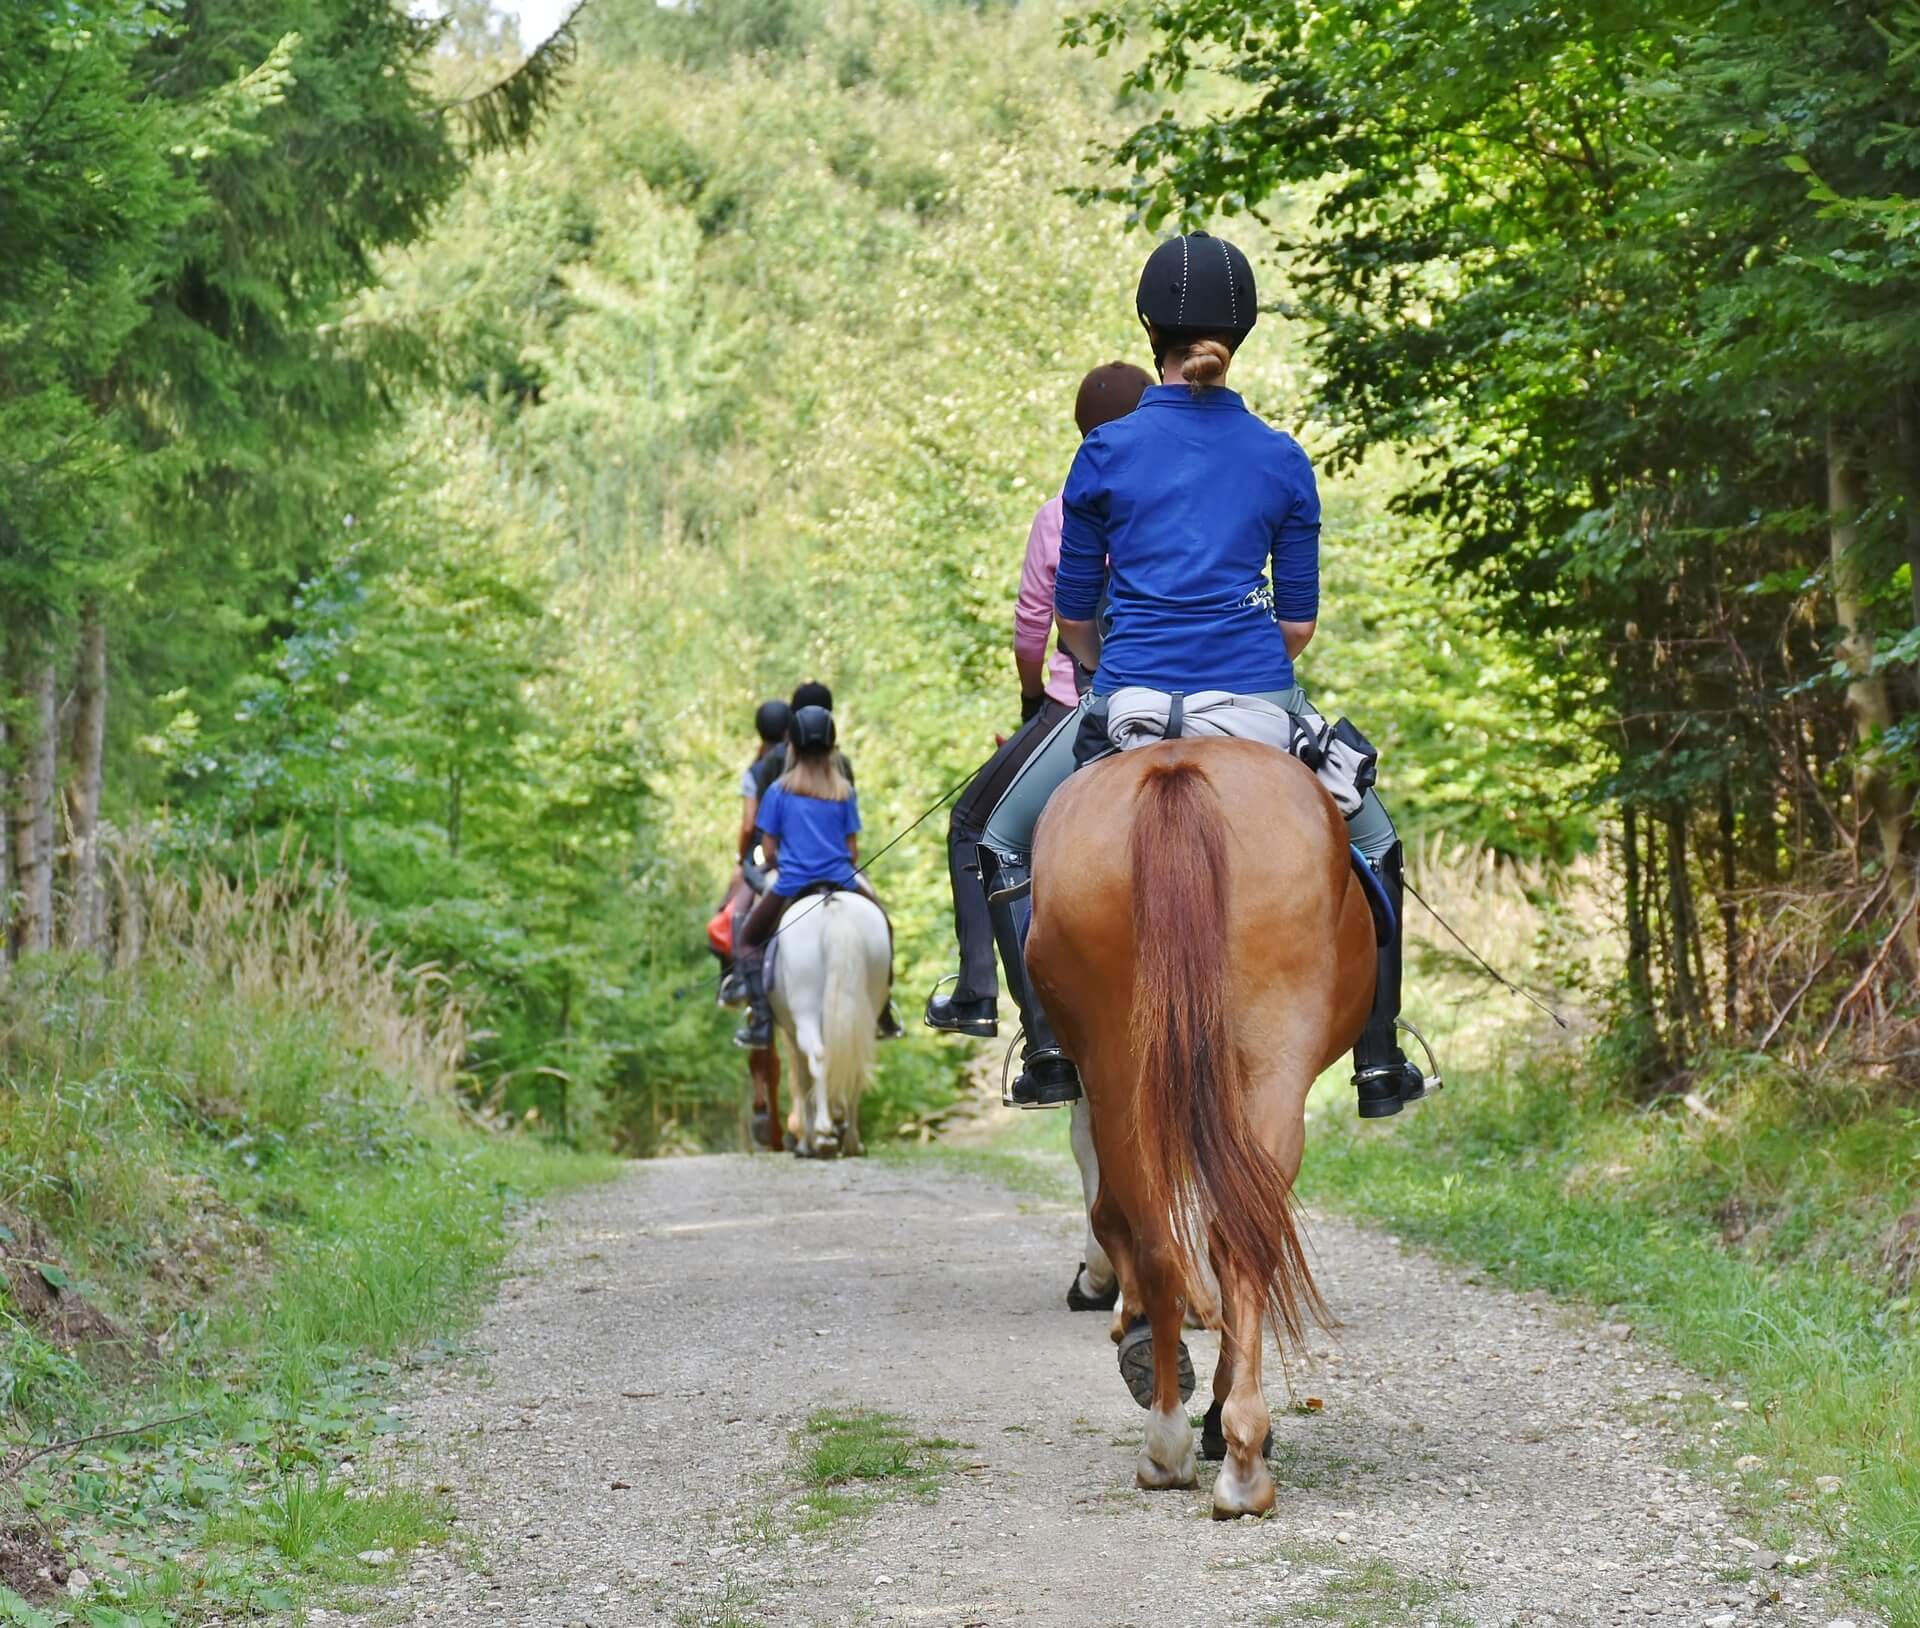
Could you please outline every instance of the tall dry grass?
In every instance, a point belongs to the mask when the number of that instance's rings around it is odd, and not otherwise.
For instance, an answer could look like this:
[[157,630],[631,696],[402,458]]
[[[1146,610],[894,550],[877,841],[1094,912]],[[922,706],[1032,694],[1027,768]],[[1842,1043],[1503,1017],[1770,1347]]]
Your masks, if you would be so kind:
[[[1621,971],[1620,926],[1612,873],[1603,855],[1588,855],[1564,865],[1514,860],[1438,836],[1416,843],[1408,856],[1408,881],[1432,910],[1408,896],[1403,1011],[1433,1045],[1444,1070],[1497,1068],[1592,1038]],[[1492,967],[1566,1021],[1564,1030],[1545,1012],[1497,983],[1440,923],[1434,911]]]
[[451,1096],[467,1055],[468,1019],[443,970],[435,965],[404,966],[396,955],[376,948],[372,928],[352,915],[345,884],[297,848],[268,857],[256,852],[238,874],[227,874],[207,864],[186,872],[157,864],[138,838],[115,842],[108,863],[112,879],[108,953],[115,967],[136,977],[143,965],[160,964],[229,990],[243,1000],[332,1018],[342,1041],[371,1065],[408,1085],[414,1096]]

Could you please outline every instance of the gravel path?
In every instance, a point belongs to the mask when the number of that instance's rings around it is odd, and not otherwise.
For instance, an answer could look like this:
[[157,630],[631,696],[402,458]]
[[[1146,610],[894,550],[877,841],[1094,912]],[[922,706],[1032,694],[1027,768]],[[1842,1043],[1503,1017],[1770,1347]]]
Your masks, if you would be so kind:
[[[1146,1495],[1132,1486],[1143,1418],[1123,1390],[1102,1316],[1068,1314],[1063,1296],[1076,1256],[1078,1215],[923,1161],[819,1165],[731,1156],[636,1164],[617,1183],[567,1199],[530,1235],[481,1335],[487,1371],[445,1374],[407,1406],[425,1474],[453,1488],[467,1542],[420,1555],[377,1603],[377,1621],[534,1628],[882,1624],[952,1627],[1169,1628],[1191,1624],[1704,1624],[1872,1622],[1822,1583],[1818,1563],[1752,1550],[1727,1485],[1683,1468],[1703,1387],[1614,1328],[1514,1294],[1483,1288],[1380,1235],[1321,1218],[1313,1226],[1322,1285],[1344,1326],[1292,1366],[1297,1412],[1271,1363],[1280,1505],[1271,1521],[1210,1522],[1206,1489]],[[807,1533],[792,1434],[813,1409],[832,1404],[891,1410],[923,1433],[959,1441],[936,1499],[903,1498]],[[1190,1334],[1205,1398],[1214,1338]]]

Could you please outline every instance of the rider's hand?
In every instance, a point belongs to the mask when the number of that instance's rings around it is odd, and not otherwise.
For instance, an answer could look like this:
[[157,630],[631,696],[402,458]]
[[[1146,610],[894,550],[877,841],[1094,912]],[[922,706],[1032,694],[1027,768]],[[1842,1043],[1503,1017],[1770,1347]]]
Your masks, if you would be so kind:
[[1044,703],[1045,695],[1044,690],[1029,694],[1023,693],[1021,697],[1021,720],[1023,724],[1038,715]]

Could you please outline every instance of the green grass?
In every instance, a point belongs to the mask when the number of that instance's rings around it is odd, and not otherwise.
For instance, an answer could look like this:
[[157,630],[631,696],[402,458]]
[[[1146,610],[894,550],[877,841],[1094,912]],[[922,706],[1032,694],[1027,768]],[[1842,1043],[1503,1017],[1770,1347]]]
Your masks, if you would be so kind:
[[[1442,1096],[1383,1124],[1363,1126],[1349,1117],[1344,1092],[1329,1090],[1310,1130],[1302,1190],[1309,1203],[1338,1206],[1477,1268],[1488,1281],[1582,1298],[1650,1335],[1721,1388],[1726,1405],[1698,1398],[1692,1416],[1723,1467],[1750,1453],[1762,1462],[1745,1476],[1744,1501],[1770,1545],[1786,1549],[1816,1538],[1831,1544],[1851,1588],[1899,1624],[1920,1624],[1920,1351],[1910,1299],[1883,1278],[1876,1243],[1893,1218],[1912,1206],[1920,1137],[1913,1115],[1846,1086],[1733,1067],[1706,1088],[1708,1114],[1676,1104],[1634,1110],[1564,1077],[1459,1078]],[[1839,1496],[1823,1496],[1815,1480],[1840,1477]]]
[[[382,1577],[388,1564],[358,1560],[442,1540],[450,1528],[444,1499],[395,1475],[376,1442],[400,1423],[383,1410],[407,1367],[457,1357],[465,1329],[496,1281],[516,1210],[527,1198],[608,1174],[611,1163],[476,1130],[454,1112],[444,1084],[392,1074],[377,1029],[406,1021],[393,1012],[279,999],[186,964],[145,969],[138,984],[68,963],[0,988],[0,1037],[12,1089],[0,1096],[0,1197],[20,1225],[39,1224],[58,1242],[72,1288],[116,1316],[131,1341],[68,1357],[7,1297],[0,1294],[0,1389],[15,1443],[58,1444],[10,1488],[95,1581],[87,1600],[30,1608],[0,1588],[0,1623],[161,1626],[282,1610]],[[148,1427],[86,1444],[78,1437]]]
[[957,1441],[919,1436],[897,1415],[858,1408],[817,1409],[794,1436],[793,1471],[807,1492],[793,1525],[802,1534],[818,1533],[902,1495],[927,1500],[936,1496]]
[[1270,1623],[1336,1623],[1341,1628],[1400,1628],[1421,1621],[1437,1622],[1444,1628],[1467,1628],[1466,1618],[1445,1609],[1444,1604],[1462,1585],[1407,1575],[1385,1559],[1375,1557],[1362,1560],[1350,1570],[1342,1570],[1327,1578],[1313,1597],[1292,1604],[1285,1615],[1267,1618]]

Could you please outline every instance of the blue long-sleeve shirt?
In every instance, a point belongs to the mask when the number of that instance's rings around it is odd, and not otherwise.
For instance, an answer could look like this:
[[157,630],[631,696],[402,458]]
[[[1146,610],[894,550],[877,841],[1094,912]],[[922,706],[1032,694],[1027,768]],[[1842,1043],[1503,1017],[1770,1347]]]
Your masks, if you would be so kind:
[[1102,426],[1083,440],[1067,480],[1055,606],[1062,619],[1090,620],[1105,589],[1111,618],[1093,688],[1100,695],[1132,684],[1186,692],[1219,688],[1243,694],[1291,687],[1295,677],[1278,621],[1305,622],[1317,618],[1320,508],[1311,462],[1296,441],[1249,412],[1237,393],[1218,388],[1194,397],[1185,385],[1148,388],[1135,412]]

